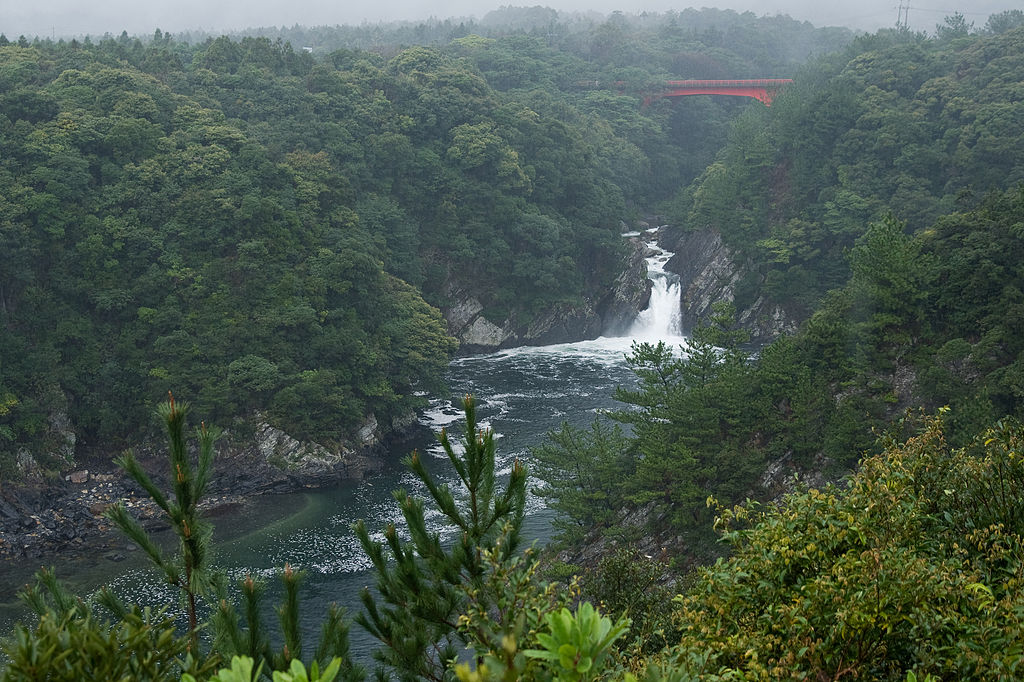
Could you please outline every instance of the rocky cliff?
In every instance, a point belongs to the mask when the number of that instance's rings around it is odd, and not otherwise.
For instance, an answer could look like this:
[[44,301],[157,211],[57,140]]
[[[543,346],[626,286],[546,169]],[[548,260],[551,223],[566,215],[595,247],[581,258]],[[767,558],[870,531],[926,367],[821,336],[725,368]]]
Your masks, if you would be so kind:
[[444,312],[449,331],[459,342],[459,354],[466,354],[491,352],[499,349],[525,345],[544,345],[595,338],[600,334],[601,320],[591,302],[586,300],[576,305],[561,303],[553,306],[525,325],[510,317],[497,324],[485,317],[483,304],[475,297],[454,288],[448,293],[454,304]]
[[623,259],[621,273],[610,287],[593,292],[577,304],[557,303],[525,323],[519,321],[513,316],[500,321],[488,320],[484,304],[477,298],[450,282],[446,293],[451,304],[442,310],[450,332],[459,342],[459,354],[484,353],[515,346],[556,344],[595,338],[603,334],[623,333],[641,309],[645,307],[650,294],[650,284],[646,277],[642,241],[631,240],[632,247]]
[[633,323],[639,311],[643,310],[647,307],[651,294],[651,282],[647,277],[647,268],[645,260],[648,254],[646,244],[641,238],[630,238],[630,252],[624,260],[623,269],[610,290],[600,302],[597,309],[601,312],[602,334],[609,336],[625,335]]
[[[711,306],[718,301],[735,301],[737,286],[747,273],[746,267],[723,243],[719,234],[712,230],[686,231],[674,228],[664,228],[659,236],[659,245],[675,254],[666,266],[666,270],[678,274],[681,280],[681,310],[684,332],[688,332],[711,313]],[[739,324],[751,332],[752,342],[759,344],[767,343],[781,335],[796,331],[797,323],[782,307],[759,296],[750,304],[737,311]]]

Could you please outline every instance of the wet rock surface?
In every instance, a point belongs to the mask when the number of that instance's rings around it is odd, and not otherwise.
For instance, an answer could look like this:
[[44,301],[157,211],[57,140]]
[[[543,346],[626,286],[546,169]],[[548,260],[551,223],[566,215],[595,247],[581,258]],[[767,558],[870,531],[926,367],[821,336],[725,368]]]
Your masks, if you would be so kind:
[[612,289],[598,305],[598,310],[601,316],[602,334],[609,336],[615,336],[627,333],[637,316],[638,312],[646,308],[650,299],[652,283],[647,276],[646,258],[650,255],[644,240],[638,237],[630,238],[631,251],[624,260],[622,272],[616,280]]
[[[113,562],[123,560],[127,542],[102,514],[111,506],[121,501],[146,529],[159,530],[168,527],[163,513],[142,489],[111,462],[109,455],[95,454],[87,466],[80,464],[57,480],[35,480],[16,485],[8,482],[0,483],[0,560],[48,559],[52,561],[89,554],[103,556]],[[340,481],[358,479],[381,468],[385,449],[408,434],[393,435],[383,444],[375,420],[368,420],[359,445],[328,447],[298,441],[266,424],[258,424],[252,439],[243,447],[223,442],[214,461],[214,473],[201,509],[210,517],[256,502],[262,496],[332,485]],[[135,452],[143,467],[162,490],[171,490],[166,475],[166,449],[156,446],[137,448]]]
[[[0,560],[68,558],[88,553],[99,553],[105,548],[111,548],[104,556],[113,561],[124,560],[124,540],[103,515],[108,508],[121,501],[146,529],[157,530],[167,526],[161,510],[135,485],[118,472],[90,474],[89,479],[75,483],[66,480],[63,485],[52,483],[44,487],[12,487],[6,484],[0,492]],[[246,497],[239,493],[220,493],[209,494],[203,506],[208,515],[224,505],[245,503]]]
[[[482,301],[450,282],[445,292],[450,303],[442,309],[449,333],[459,341],[459,353],[464,355],[490,352],[517,346],[540,346],[595,339],[600,336],[614,336],[627,332],[639,311],[645,308],[650,296],[651,284],[647,277],[644,239],[634,238],[629,241],[631,247],[623,259],[620,275],[610,284],[593,291],[576,303],[556,303],[526,321],[512,317],[502,320],[488,319]],[[645,230],[649,224],[640,220],[631,228],[623,223],[622,230]]]
[[450,332],[459,342],[459,354],[486,353],[501,349],[526,345],[545,345],[597,338],[602,330],[602,321],[592,302],[587,300],[573,305],[561,303],[553,305],[527,322],[523,322],[510,318],[497,323],[484,316],[484,307],[479,300],[455,288],[451,288],[448,295],[454,302],[443,312]]
[[[666,270],[678,274],[682,283],[681,308],[683,330],[687,333],[710,316],[712,305],[719,301],[735,301],[737,287],[747,273],[745,266],[728,247],[723,244],[720,234],[711,230],[686,231],[676,228],[665,228],[659,234],[659,244],[676,255],[666,264]],[[752,344],[763,345],[782,335],[795,332],[798,324],[782,307],[763,298],[759,297],[750,304],[737,311],[739,325],[750,331]]]

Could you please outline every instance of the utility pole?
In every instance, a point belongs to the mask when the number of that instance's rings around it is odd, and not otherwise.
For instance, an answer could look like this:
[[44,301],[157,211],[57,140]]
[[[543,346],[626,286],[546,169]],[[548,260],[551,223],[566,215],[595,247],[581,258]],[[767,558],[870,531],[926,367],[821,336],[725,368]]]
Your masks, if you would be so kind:
[[909,0],[900,0],[896,25],[897,30],[909,31],[909,8],[910,10]]

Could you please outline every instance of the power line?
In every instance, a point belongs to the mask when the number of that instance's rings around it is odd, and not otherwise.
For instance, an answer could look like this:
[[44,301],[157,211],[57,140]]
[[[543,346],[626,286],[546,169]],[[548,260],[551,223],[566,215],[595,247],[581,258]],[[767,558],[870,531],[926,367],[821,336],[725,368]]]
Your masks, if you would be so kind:
[[952,9],[943,9],[920,7],[910,7],[908,4],[907,9],[913,9],[916,11],[920,11],[938,13],[943,13],[949,15],[958,14],[976,16],[991,16],[988,12],[967,11]]
[[912,9],[919,12],[926,12],[944,14],[947,16],[958,14],[962,16],[989,16],[988,12],[967,11],[950,9],[943,9],[927,7],[913,6],[906,0],[900,0],[897,10],[897,17],[896,28],[902,30],[909,30],[909,11]]

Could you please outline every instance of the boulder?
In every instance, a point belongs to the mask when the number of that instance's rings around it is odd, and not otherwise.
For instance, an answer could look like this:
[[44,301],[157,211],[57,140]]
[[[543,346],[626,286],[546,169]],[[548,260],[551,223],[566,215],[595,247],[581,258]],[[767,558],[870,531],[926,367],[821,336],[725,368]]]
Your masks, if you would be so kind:
[[493,350],[501,347],[509,340],[516,336],[507,321],[501,328],[489,321],[481,315],[476,317],[473,322],[456,336],[462,346],[470,348],[477,347],[486,350]]
[[89,470],[80,470],[71,473],[64,478],[66,480],[74,484],[83,484],[89,481]]

